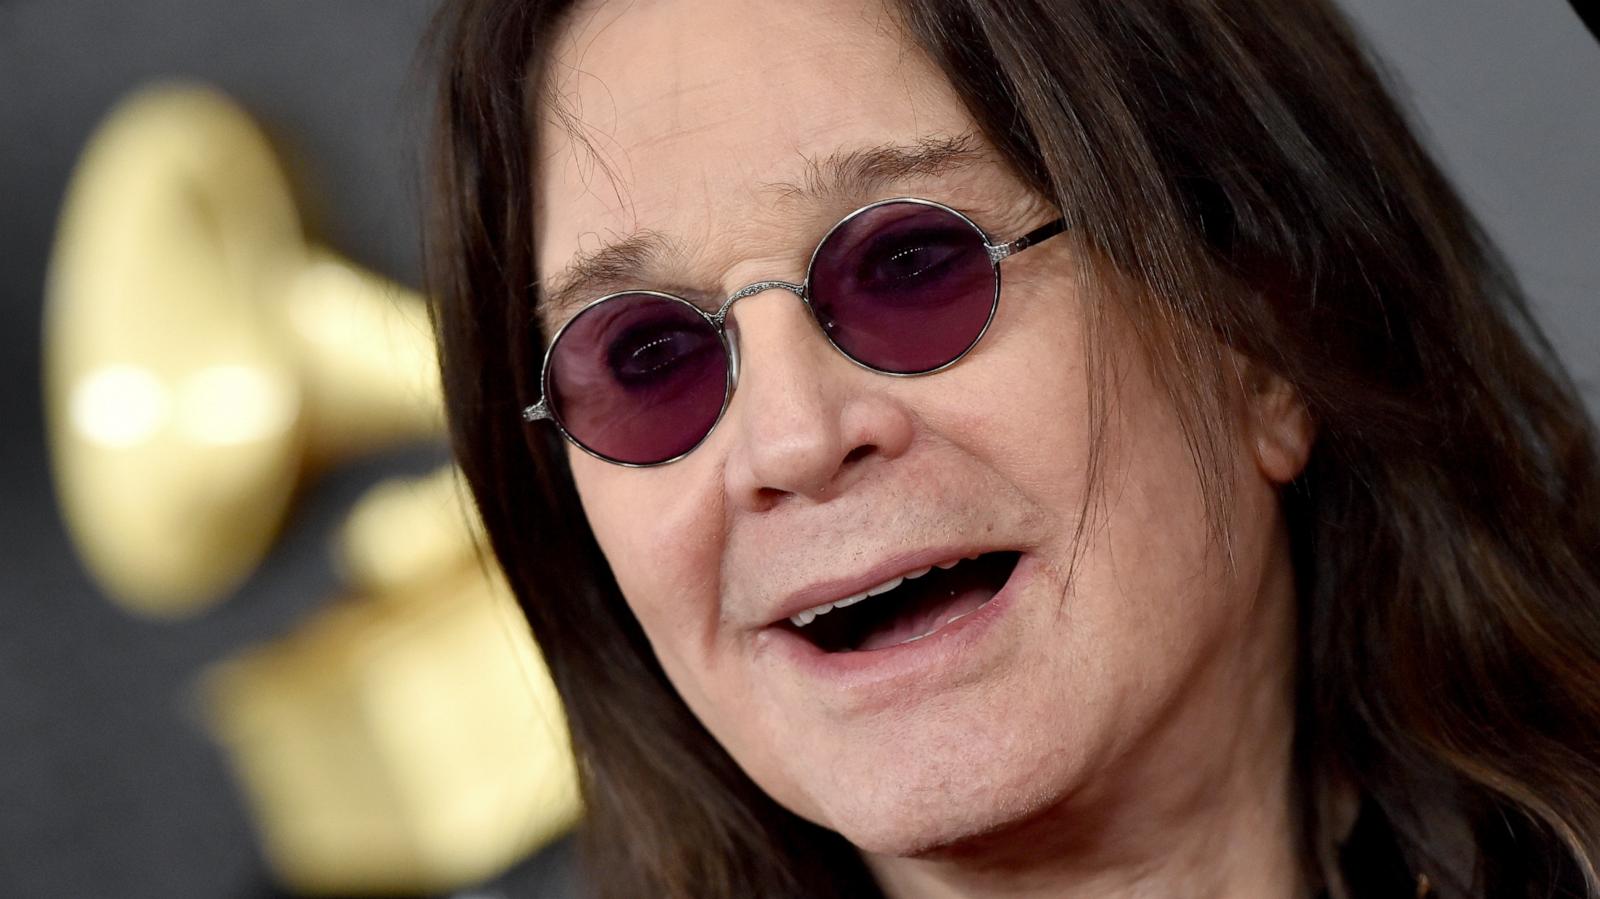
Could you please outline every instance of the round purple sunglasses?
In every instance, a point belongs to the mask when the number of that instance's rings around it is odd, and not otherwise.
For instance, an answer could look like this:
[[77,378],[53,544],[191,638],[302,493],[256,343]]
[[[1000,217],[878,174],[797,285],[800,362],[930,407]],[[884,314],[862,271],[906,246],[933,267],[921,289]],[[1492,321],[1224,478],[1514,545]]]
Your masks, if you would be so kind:
[[773,280],[755,282],[735,292],[713,313],[680,297],[651,290],[629,290],[606,295],[584,306],[555,333],[545,354],[541,376],[542,399],[522,412],[527,422],[550,418],[570,442],[599,459],[633,468],[663,464],[685,457],[709,436],[730,403],[738,373],[737,343],[729,337],[727,317],[734,302],[776,288],[798,295],[832,345],[853,362],[872,371],[895,376],[923,375],[948,368],[967,354],[987,330],[999,303],[1000,261],[1066,229],[1060,218],[1009,242],[994,244],[977,224],[953,208],[925,199],[897,198],[872,203],[845,216],[825,234],[813,252],[802,284]]

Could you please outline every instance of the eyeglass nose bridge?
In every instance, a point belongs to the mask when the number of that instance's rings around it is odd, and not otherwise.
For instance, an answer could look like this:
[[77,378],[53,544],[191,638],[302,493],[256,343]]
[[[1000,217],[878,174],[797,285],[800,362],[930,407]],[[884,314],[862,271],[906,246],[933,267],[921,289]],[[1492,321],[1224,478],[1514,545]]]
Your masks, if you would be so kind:
[[805,285],[779,280],[764,280],[749,284],[732,293],[717,310],[708,316],[715,325],[721,337],[728,356],[728,388],[724,403],[731,402],[733,391],[737,388],[740,372],[740,352],[737,337],[727,326],[727,318],[735,302],[774,289],[786,290],[805,302]]
[[805,300],[805,285],[779,280],[764,280],[749,284],[731,294],[711,317],[719,327],[723,327],[734,303],[740,300],[774,289],[786,290],[801,299]]

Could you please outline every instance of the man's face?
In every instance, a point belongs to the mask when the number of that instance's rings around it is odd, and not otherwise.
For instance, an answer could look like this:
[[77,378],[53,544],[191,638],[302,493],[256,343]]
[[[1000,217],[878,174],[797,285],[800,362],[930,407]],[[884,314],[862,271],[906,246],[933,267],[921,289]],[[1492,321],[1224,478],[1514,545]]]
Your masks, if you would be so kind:
[[[898,379],[859,368],[829,345],[796,296],[776,289],[739,301],[730,317],[742,359],[737,391],[715,432],[682,461],[633,470],[570,451],[573,473],[591,526],[664,669],[690,708],[755,781],[782,804],[874,853],[909,854],[945,846],[1078,800],[1086,814],[1112,794],[1212,771],[1207,742],[1230,743],[1263,705],[1249,697],[1285,690],[1286,603],[1261,598],[1288,585],[1272,486],[1241,453],[1231,573],[1207,541],[1200,493],[1176,417],[1119,317],[1098,339],[1112,342],[1103,503],[1070,585],[1066,575],[1089,482],[1091,406],[1079,272],[1090,261],[1068,233],[1004,262],[1002,299],[990,330],[970,355],[943,373]],[[624,287],[665,289],[715,305],[735,289],[762,279],[803,280],[811,250],[831,225],[862,204],[895,196],[923,196],[963,210],[996,240],[1012,240],[1057,214],[995,161],[947,83],[878,6],[851,0],[812,3],[683,1],[597,5],[573,17],[549,77],[558,115],[541,129],[538,266],[548,281],[601,245],[650,232],[676,248],[594,295]],[[932,566],[930,573],[797,628],[789,616]],[[921,166],[850,165],[968,144],[969,152],[936,152]]]

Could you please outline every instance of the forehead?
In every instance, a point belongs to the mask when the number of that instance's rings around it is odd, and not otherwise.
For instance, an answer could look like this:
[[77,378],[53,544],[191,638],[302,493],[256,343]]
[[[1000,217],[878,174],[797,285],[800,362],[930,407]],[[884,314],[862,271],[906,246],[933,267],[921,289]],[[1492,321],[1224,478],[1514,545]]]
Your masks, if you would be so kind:
[[[687,260],[715,245],[737,257],[741,242],[792,239],[815,229],[796,202],[822,162],[873,147],[917,145],[971,132],[972,124],[940,72],[904,36],[896,19],[879,3],[845,0],[798,3],[763,0],[648,0],[585,6],[571,17],[556,45],[540,117],[536,191],[539,271],[547,284],[573,261],[612,243],[645,237],[678,249]],[[834,197],[841,204],[869,198]]]

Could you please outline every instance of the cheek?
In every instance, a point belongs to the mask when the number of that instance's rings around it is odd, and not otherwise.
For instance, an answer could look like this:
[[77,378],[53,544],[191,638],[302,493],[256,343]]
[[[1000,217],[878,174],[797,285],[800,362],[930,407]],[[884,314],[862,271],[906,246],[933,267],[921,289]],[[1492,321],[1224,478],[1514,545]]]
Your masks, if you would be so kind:
[[[969,455],[982,460],[1045,508],[1065,510],[1082,494],[1091,430],[1088,373],[1085,368],[1082,301],[1077,291],[1060,287],[1065,278],[1054,278],[1049,288],[1021,277],[1005,283],[1001,309],[983,343],[951,376],[933,388],[928,417],[930,429],[959,444]],[[1054,259],[1031,260],[1055,272],[1071,266],[1069,254],[1059,252]]]
[[587,520],[623,594],[665,666],[687,644],[704,644],[714,634],[718,610],[719,566],[725,532],[720,499],[710,472],[690,458],[661,468],[630,469],[604,462],[569,448],[569,462]]
[[[1138,339],[1120,318],[1110,315],[1087,336],[1088,301],[1056,279],[1049,289],[1023,276],[1007,283],[1003,309],[984,352],[973,355],[970,368],[940,388],[934,429],[989,466],[1055,519],[1044,555],[1053,561],[1063,582],[1067,563],[1076,557],[1072,594],[1064,602],[1083,656],[1105,669],[1094,679],[1105,688],[1101,700],[1113,708],[1135,703],[1158,682],[1170,689],[1206,642],[1239,612],[1227,600],[1250,588],[1247,557],[1244,584],[1236,583],[1219,567],[1207,529],[1205,506],[1190,453],[1171,402],[1156,383]],[[1093,480],[1099,485],[1081,556],[1074,553],[1077,519]],[[1105,369],[1091,369],[1089,342],[1106,345]],[[1046,264],[1056,271],[1071,270],[1070,254],[1062,253]],[[1259,535],[1244,526],[1241,544]],[[1092,399],[1103,383],[1103,407]],[[1081,678],[1067,677],[1076,690],[1084,687]],[[1104,302],[1117,303],[1114,289]]]

